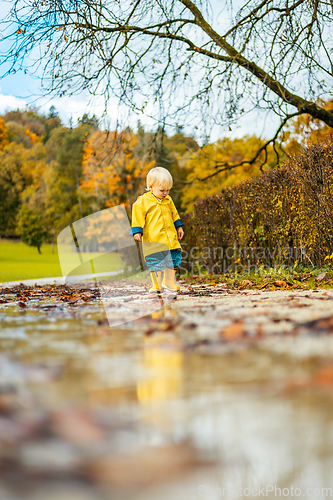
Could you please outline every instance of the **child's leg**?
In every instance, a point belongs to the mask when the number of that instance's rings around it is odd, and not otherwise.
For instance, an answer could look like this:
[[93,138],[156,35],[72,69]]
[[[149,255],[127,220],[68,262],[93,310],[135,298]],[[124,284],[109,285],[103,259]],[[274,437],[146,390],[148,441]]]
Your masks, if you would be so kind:
[[164,276],[162,286],[168,290],[173,291],[178,291],[181,289],[180,288],[175,281],[175,273],[176,271],[174,269],[166,268],[164,272]]
[[176,249],[177,250],[171,250],[171,255],[173,263],[173,268],[167,266],[164,273],[164,277],[162,285],[165,288],[171,291],[179,291],[180,289],[179,285],[175,282],[175,276],[177,269],[181,262],[182,258],[182,256],[180,250]]
[[149,291],[149,293],[157,292],[161,291],[161,283],[162,271],[165,266],[165,260],[169,253],[169,251],[163,251],[155,253],[145,256],[146,263],[149,270],[150,270],[150,274],[153,286]]
[[150,271],[150,274],[153,286],[152,287],[149,291],[149,293],[158,292],[162,291],[161,290],[161,279],[162,271]]

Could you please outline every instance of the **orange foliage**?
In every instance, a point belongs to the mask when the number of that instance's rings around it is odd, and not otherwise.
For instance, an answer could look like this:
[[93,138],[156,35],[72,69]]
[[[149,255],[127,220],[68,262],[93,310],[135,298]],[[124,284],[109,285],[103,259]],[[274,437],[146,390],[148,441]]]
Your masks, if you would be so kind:
[[34,145],[40,140],[39,136],[35,133],[30,131],[30,130],[28,127],[26,130],[26,133],[30,139],[32,144]]
[[145,162],[134,158],[133,149],[137,142],[137,138],[133,132],[129,131],[106,133],[97,130],[86,142],[83,153],[83,180],[80,187],[84,192],[95,198],[100,207],[108,207],[123,204],[128,207],[135,201],[136,196],[144,190],[146,174],[154,165],[155,161]]

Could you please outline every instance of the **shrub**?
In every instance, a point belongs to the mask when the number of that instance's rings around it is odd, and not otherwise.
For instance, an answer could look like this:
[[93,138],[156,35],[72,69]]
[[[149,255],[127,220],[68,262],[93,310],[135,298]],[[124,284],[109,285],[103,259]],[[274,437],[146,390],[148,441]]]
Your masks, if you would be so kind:
[[[287,162],[282,168],[268,171],[261,176],[223,190],[220,194],[198,200],[194,205],[194,215],[185,214],[183,218],[185,229],[185,251],[182,266],[188,270],[193,269],[196,261],[206,265],[210,270],[214,267],[224,273],[232,265],[234,270],[236,265],[250,266],[286,264],[290,265],[296,261],[309,263],[314,266],[321,266],[333,252],[333,140],[330,136],[325,142],[310,146]],[[199,247],[199,252],[191,252],[192,247]]]

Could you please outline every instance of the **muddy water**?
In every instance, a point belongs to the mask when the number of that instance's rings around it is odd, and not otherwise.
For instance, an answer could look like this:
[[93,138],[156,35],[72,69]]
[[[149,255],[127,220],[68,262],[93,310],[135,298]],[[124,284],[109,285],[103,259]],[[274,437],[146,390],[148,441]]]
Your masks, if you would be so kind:
[[[2,308],[0,339],[0,396],[1,476],[0,497],[4,499],[64,500],[117,499],[183,499],[299,496],[305,498],[325,498],[333,491],[333,421],[332,412],[333,390],[332,345],[330,333],[306,331],[306,322],[300,323],[299,309],[306,309],[305,320],[327,317],[328,303],[310,297],[296,297],[297,307],[291,308],[290,296],[264,295],[231,297],[221,294],[218,298],[181,296],[158,313],[110,329],[100,302],[75,308],[43,310],[22,310],[15,304]],[[254,299],[258,313],[252,316]]]

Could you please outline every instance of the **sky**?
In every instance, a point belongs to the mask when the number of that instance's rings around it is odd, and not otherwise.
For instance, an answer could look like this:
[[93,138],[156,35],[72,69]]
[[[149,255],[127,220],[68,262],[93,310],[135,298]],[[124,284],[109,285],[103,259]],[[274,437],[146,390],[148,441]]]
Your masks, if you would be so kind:
[[[9,75],[0,79],[0,114],[13,109],[25,110],[28,105],[36,106],[41,113],[47,114],[51,106],[55,107],[62,121],[67,126],[71,119],[73,124],[86,113],[90,115],[95,114],[99,119],[104,113],[104,99],[100,97],[92,99],[90,95],[83,93],[69,97],[52,97],[46,96],[41,84],[40,78],[26,74],[22,71],[13,75]],[[227,136],[234,138],[253,134],[265,138],[272,137],[279,125],[279,118],[272,112],[268,112],[253,111],[238,121],[231,131],[227,131],[216,128],[212,131],[211,140],[215,141],[219,138]],[[108,116],[112,125],[118,117],[126,116],[127,124],[135,129],[138,119],[149,130],[157,129],[155,123],[148,117],[143,114],[128,114],[126,110],[119,107],[115,98],[111,99],[108,104]],[[184,124],[184,133],[195,136],[195,131],[191,126],[193,122],[190,116],[188,121],[191,125]],[[0,17],[3,18],[10,3],[0,2]],[[166,132],[170,135],[176,131],[169,128]]]
[[[19,73],[10,77],[6,77],[0,81],[0,114],[3,115],[8,111],[17,109],[24,110],[30,105],[36,106],[41,113],[47,114],[52,105],[56,108],[62,121],[65,125],[69,124],[71,119],[73,124],[86,113],[90,115],[95,114],[98,118],[102,117],[104,109],[104,102],[100,97],[91,102],[91,96],[78,95],[70,97],[54,97],[52,98],[43,96],[43,90],[39,82],[26,75],[23,80]],[[255,111],[250,113],[239,121],[231,132],[220,132],[217,130],[212,131],[212,141],[222,136],[237,137],[241,137],[245,135],[254,135],[266,137],[274,134],[279,124],[279,120],[274,113],[265,114]],[[131,126],[135,127],[138,120],[148,129],[154,127],[154,122],[143,114],[132,114],[129,119]],[[119,108],[116,101],[109,103],[108,114],[111,119],[111,123],[115,121],[120,112]],[[185,124],[184,131],[188,134],[193,134],[194,130],[191,131],[191,127]]]

